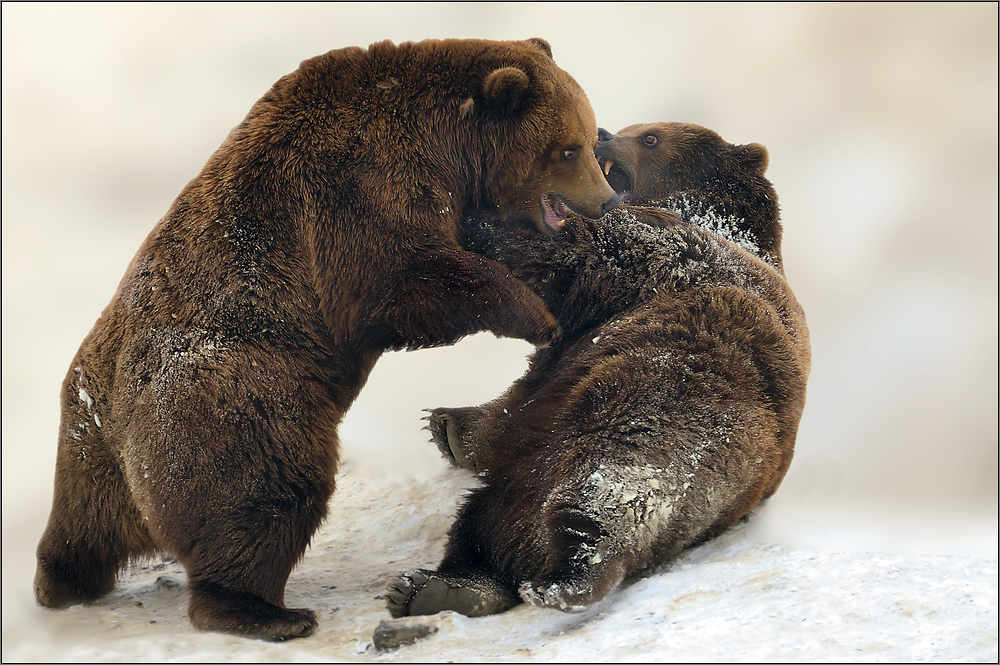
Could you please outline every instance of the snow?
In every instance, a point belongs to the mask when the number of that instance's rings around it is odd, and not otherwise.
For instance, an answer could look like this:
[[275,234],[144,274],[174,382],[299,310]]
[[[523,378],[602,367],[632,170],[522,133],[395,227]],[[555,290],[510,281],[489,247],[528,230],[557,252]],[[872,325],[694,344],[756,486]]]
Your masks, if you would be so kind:
[[[723,215],[716,211],[713,205],[706,205],[703,200],[690,197],[686,193],[672,197],[659,205],[670,210],[675,210],[686,220],[704,229],[714,232],[753,254],[760,256],[761,252],[759,247],[753,240],[753,235],[748,231],[742,229],[738,218],[732,215]],[[763,260],[773,263],[772,258],[765,255]]]
[[[413,478],[382,473],[362,464],[349,464],[340,475],[329,518],[289,581],[286,601],[290,607],[312,607],[321,624],[313,637],[274,644],[194,631],[187,619],[184,569],[172,562],[153,562],[124,573],[116,591],[94,604],[55,611],[30,606],[27,598],[14,619],[5,605],[3,661],[304,661],[408,662],[413,661],[730,661],[763,662],[776,660],[895,661],[988,661],[997,659],[997,557],[885,554],[797,548],[765,542],[753,536],[756,517],[615,593],[579,615],[521,605],[501,615],[472,619],[453,613],[391,621],[380,597],[397,574],[416,567],[433,568],[441,556],[452,515],[464,491],[477,483],[473,473],[443,467],[438,474]],[[437,631],[396,651],[379,651],[372,646],[372,632],[383,621],[419,623]]]

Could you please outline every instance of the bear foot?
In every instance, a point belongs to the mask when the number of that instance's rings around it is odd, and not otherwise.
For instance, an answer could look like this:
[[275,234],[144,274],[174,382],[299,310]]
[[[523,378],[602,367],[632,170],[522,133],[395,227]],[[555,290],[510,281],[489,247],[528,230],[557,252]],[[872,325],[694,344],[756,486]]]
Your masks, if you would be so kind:
[[94,601],[109,592],[114,587],[116,567],[107,565],[96,559],[89,562],[91,565],[87,569],[63,562],[55,563],[48,557],[40,557],[33,583],[34,596],[39,605],[52,608],[61,608],[73,604]]
[[511,607],[515,602],[510,594],[494,583],[445,576],[427,570],[416,570],[401,575],[391,587],[386,597],[387,610],[394,617],[429,615],[448,610],[472,617],[498,613]]
[[550,608],[569,613],[577,613],[585,611],[590,605],[583,600],[590,594],[564,584],[543,582],[534,582],[528,581],[522,583],[519,588],[519,595],[525,602],[534,606]]
[[52,608],[62,608],[74,604],[92,601],[97,599],[107,591],[103,589],[92,590],[84,589],[77,583],[58,579],[39,570],[35,576],[33,589],[36,602],[42,606]]
[[228,633],[244,637],[275,641],[312,635],[318,626],[314,613],[308,609],[287,609],[269,602],[254,594],[230,590],[215,584],[202,583],[192,586],[188,613],[193,625],[201,631]]
[[428,409],[424,410],[431,414],[423,418],[429,422],[425,429],[430,431],[433,441],[444,457],[455,467],[479,471],[474,462],[468,454],[463,436],[468,419],[481,415],[480,409],[473,407],[451,409],[445,408]]

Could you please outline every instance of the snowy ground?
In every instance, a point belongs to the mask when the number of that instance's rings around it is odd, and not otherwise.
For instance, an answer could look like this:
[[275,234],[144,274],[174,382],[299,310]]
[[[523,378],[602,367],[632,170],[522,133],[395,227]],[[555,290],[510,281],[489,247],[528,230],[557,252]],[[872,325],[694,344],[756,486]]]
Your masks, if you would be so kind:
[[414,567],[433,567],[440,555],[455,506],[475,478],[465,471],[444,470],[434,478],[405,479],[374,472],[361,465],[349,465],[341,475],[330,518],[288,583],[287,604],[314,608],[321,622],[314,637],[275,644],[195,631],[187,620],[184,570],[172,563],[150,564],[125,574],[117,590],[99,602],[62,611],[43,610],[31,605],[23,588],[18,620],[4,618],[3,661],[389,661],[777,661],[997,661],[997,558],[991,557],[850,553],[794,548],[762,542],[754,536],[754,519],[684,556],[673,565],[622,589],[583,614],[573,615],[523,605],[499,616],[471,619],[452,613],[412,620],[438,630],[427,638],[387,653],[372,648],[372,630],[389,618],[379,597],[395,574]]

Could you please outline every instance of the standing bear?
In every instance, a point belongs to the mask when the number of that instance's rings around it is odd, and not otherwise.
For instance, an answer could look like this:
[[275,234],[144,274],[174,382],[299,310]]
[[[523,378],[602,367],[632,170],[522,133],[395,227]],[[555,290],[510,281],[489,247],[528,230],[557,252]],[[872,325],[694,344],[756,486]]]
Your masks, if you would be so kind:
[[37,552],[35,599],[49,607],[97,598],[112,589],[118,572],[129,560],[163,550],[177,558],[188,572],[190,620],[199,629],[272,639],[309,635],[318,624],[311,610],[284,607],[285,581],[326,514],[338,461],[337,427],[383,351],[449,344],[483,329],[545,345],[558,337],[558,324],[540,299],[499,263],[463,249],[457,244],[458,222],[476,212],[530,219],[542,230],[556,226],[571,210],[597,218],[619,201],[593,155],[598,133],[592,109],[578,83],[555,65],[547,42],[536,39],[519,42],[448,40],[342,49],[307,60],[264,94],[180,195],[140,247],[116,293],[79,349],[63,384],[53,508]]
[[563,338],[532,356],[528,372],[501,397],[480,407],[432,410],[429,420],[435,442],[454,464],[480,472],[485,486],[473,490],[460,510],[438,570],[405,573],[390,587],[386,606],[395,617],[453,610],[473,617],[500,612],[521,601],[576,612],[604,598],[626,578],[676,557],[682,550],[719,534],[775,491],[791,462],[811,362],[805,318],[782,273],[777,198],[764,174],[769,156],[760,144],[730,145],[712,131],[696,125],[668,123],[628,127],[615,137],[603,131],[596,151],[612,184],[634,204],[613,210],[598,222],[571,216],[555,237],[542,236],[523,223],[494,224],[481,218],[468,221],[462,244],[501,262],[536,291],[563,325]]

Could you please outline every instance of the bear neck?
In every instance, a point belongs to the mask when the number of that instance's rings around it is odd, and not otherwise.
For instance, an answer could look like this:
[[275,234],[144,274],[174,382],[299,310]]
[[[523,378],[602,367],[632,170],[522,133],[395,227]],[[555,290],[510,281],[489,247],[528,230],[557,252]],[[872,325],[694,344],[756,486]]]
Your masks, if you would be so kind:
[[725,177],[707,185],[699,184],[673,192],[666,197],[653,201],[652,205],[674,212],[685,222],[712,232],[757,256],[781,272],[782,268],[781,251],[781,228],[777,197],[773,189],[765,179],[758,176],[752,182],[735,184]]
[[464,224],[463,246],[504,264],[540,296],[560,322],[566,341],[625,312],[666,294],[710,283],[737,283],[745,280],[746,267],[731,246],[713,234],[694,229],[662,211],[624,206],[611,211],[598,221],[569,217],[565,227],[557,234],[549,236],[482,219]]
[[699,285],[729,281],[733,278],[727,264],[718,260],[719,243],[704,233],[696,232],[655,210],[629,207],[615,209],[597,222],[584,221],[574,227],[575,237],[566,236],[567,247],[557,261],[567,276],[553,283],[565,285],[562,290],[542,297],[559,320],[568,338],[671,292],[683,291]]

